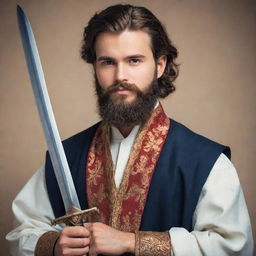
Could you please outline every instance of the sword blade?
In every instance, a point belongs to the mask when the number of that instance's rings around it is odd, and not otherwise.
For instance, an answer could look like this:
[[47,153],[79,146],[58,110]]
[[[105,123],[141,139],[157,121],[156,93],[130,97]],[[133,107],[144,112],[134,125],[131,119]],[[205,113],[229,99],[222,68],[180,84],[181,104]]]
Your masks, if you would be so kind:
[[48,94],[43,71],[35,39],[29,21],[21,7],[17,5],[17,17],[23,46],[32,86],[39,114],[47,143],[56,178],[60,189],[66,212],[73,206],[77,208],[81,209],[73,181],[68,164],[60,138],[54,116],[50,100]]

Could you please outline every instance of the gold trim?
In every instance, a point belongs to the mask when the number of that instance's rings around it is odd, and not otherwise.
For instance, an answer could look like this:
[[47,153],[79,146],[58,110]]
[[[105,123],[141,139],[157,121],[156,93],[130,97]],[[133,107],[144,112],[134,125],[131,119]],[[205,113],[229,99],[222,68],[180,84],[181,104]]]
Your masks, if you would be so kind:
[[[133,231],[138,230],[141,222],[142,213],[140,215],[136,209],[135,213],[132,217],[128,214],[123,217],[124,223],[121,224],[121,213],[122,209],[123,201],[127,199],[132,195],[136,195],[136,199],[139,203],[139,208],[144,209],[146,199],[147,195],[147,190],[150,184],[151,178],[150,174],[154,171],[156,162],[162,148],[163,140],[159,135],[167,135],[170,125],[170,120],[166,117],[164,126],[160,125],[152,130],[152,132],[149,132],[149,129],[155,120],[155,119],[163,110],[160,104],[153,113],[151,117],[148,121],[144,126],[140,128],[139,132],[134,144],[133,149],[128,160],[121,183],[118,190],[114,185],[114,192],[115,198],[113,202],[113,206],[111,214],[110,223],[111,226],[120,230],[127,231]],[[138,173],[142,174],[142,183],[138,186],[134,185],[130,188],[129,193],[127,190],[129,182],[129,178],[133,175],[139,174]],[[152,159],[151,158],[152,163],[150,167],[146,167],[146,165],[148,158],[140,154],[143,150],[149,152],[152,147],[154,149],[155,153]],[[143,149],[142,145],[147,135],[149,136],[149,141]],[[131,217],[133,224],[131,227]],[[114,180],[113,174],[111,179]],[[158,138],[155,140],[156,136]],[[113,185],[113,181],[111,182]]]
[[51,231],[47,231],[49,232],[44,233],[38,240],[35,250],[35,256],[53,256],[54,254],[54,248],[57,241],[59,237],[59,232]]
[[135,256],[171,256],[171,241],[170,237],[169,232],[159,232],[141,231],[137,231],[139,232],[135,232]]
[[87,165],[87,195],[89,207],[98,207],[101,212],[100,221],[117,229],[129,232],[133,232],[139,229],[143,212],[145,205],[152,176],[170,126],[170,121],[165,114],[160,104],[154,111],[148,121],[140,130],[136,139],[125,169],[123,177],[119,188],[116,187],[114,179],[114,171],[110,148],[110,127],[102,123],[97,130],[89,150]]
[[[86,180],[87,186],[87,193],[88,203],[89,207],[96,207],[102,210],[101,207],[102,203],[107,202],[104,206],[108,208],[107,211],[110,212],[111,206],[113,203],[113,182],[111,182],[112,178],[111,176],[113,171],[113,164],[111,156],[110,147],[110,127],[102,123],[97,130],[92,142],[88,155]],[[99,221],[106,224],[109,224],[109,216],[104,215],[104,212],[101,211],[101,213],[99,217]],[[105,161],[100,160],[99,157],[104,156],[102,155],[106,155]],[[97,190],[92,190],[97,186]]]

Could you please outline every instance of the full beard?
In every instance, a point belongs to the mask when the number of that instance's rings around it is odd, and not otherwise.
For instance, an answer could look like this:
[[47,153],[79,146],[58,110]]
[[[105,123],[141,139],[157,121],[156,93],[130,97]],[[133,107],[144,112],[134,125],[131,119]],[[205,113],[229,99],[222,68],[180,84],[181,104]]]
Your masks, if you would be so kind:
[[[157,86],[157,79],[155,75],[153,81],[149,85],[147,90],[143,93],[135,84],[123,83],[124,82],[114,84],[107,89],[103,90],[95,76],[95,85],[96,91],[98,98],[98,111],[103,121],[109,124],[114,126],[125,125],[133,125],[144,124],[149,118],[157,102],[157,98],[154,92]],[[135,99],[131,102],[125,102],[126,95],[113,95],[113,93],[121,87],[131,91],[135,94]]]

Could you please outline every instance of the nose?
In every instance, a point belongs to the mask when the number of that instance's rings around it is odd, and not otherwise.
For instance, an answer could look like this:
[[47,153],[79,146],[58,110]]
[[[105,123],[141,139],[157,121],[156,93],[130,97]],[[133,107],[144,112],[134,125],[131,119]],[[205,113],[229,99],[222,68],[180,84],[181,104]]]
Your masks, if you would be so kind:
[[124,64],[122,63],[118,63],[116,70],[116,80],[119,81],[128,81],[127,71]]

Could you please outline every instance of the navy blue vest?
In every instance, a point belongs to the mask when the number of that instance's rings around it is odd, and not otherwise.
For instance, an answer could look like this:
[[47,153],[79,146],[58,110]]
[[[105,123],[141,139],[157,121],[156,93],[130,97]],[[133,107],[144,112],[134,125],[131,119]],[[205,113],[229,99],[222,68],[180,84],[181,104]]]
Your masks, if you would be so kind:
[[[153,175],[142,219],[140,230],[151,231],[164,231],[168,230],[172,227],[182,227],[192,232],[192,217],[202,188],[215,162],[221,153],[225,153],[230,159],[230,149],[193,132],[178,122],[171,120],[171,126]],[[99,123],[86,130],[68,139],[63,142],[64,147],[82,209],[88,208],[86,193],[86,186],[85,169],[89,147],[93,137],[99,124]],[[64,207],[51,162],[48,152],[47,151],[45,168],[46,182],[48,193],[53,210],[56,217],[65,215]]]

